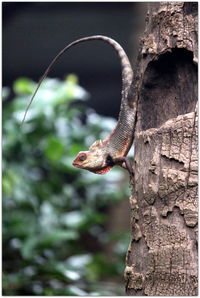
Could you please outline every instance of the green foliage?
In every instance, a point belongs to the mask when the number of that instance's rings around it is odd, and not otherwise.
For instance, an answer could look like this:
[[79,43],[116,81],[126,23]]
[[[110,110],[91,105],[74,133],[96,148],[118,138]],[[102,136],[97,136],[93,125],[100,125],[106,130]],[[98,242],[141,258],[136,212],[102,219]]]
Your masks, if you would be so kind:
[[[28,78],[17,79],[13,85],[14,97],[12,101],[8,100],[11,92],[8,88],[3,88],[3,176],[2,180],[3,190],[3,283],[4,295],[70,295],[74,296],[91,295],[123,295],[123,287],[109,280],[115,280],[119,281],[118,276],[122,276],[124,264],[125,251],[128,245],[127,235],[109,235],[105,229],[108,207],[116,203],[126,196],[127,186],[121,183],[123,172],[119,169],[114,169],[105,177],[74,168],[71,163],[78,151],[87,149],[90,144],[97,139],[101,139],[111,131],[116,123],[113,119],[101,117],[88,109],[84,102],[88,98],[88,94],[77,83],[77,79],[74,75],[70,75],[63,81],[55,79],[46,79],[39,90],[28,112],[26,122],[21,127],[21,121],[30,96],[34,91],[36,84]],[[115,259],[109,260],[103,251],[104,246],[115,242]]]

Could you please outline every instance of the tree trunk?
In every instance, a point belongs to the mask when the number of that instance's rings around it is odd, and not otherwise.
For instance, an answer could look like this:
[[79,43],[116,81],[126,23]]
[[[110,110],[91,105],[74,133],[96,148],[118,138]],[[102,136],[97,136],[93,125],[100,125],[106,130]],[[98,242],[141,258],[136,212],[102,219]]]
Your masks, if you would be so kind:
[[172,296],[197,295],[197,222],[198,218],[197,209],[197,110],[196,106],[197,94],[197,2],[151,2],[149,6],[146,22],[146,29],[142,40],[135,77],[135,95],[138,100],[138,106],[135,142],[134,170],[135,174],[132,194],[130,198],[132,239],[127,253],[125,273],[127,295]]

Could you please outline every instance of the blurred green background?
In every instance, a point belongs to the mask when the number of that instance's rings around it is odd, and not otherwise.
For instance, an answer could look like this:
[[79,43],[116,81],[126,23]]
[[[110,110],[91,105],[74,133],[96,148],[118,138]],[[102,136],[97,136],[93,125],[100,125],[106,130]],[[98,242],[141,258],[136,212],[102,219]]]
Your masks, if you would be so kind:
[[[27,78],[20,78],[15,81],[12,88],[3,87],[3,230],[3,295],[72,295],[76,296],[89,295],[124,295],[124,287],[123,276],[125,257],[129,241],[128,229],[124,230],[117,226],[118,222],[125,220],[122,215],[116,217],[116,211],[127,199],[130,192],[128,185],[128,175],[117,166],[105,176],[97,175],[73,167],[72,162],[75,156],[79,151],[86,150],[95,140],[102,139],[109,134],[116,124],[116,120],[98,115],[86,106],[89,94],[79,85],[76,75],[70,75],[63,80],[53,79],[45,79],[28,113],[26,121],[22,127],[21,122],[26,107],[31,95],[35,89],[37,83]],[[125,219],[129,220],[126,213]]]

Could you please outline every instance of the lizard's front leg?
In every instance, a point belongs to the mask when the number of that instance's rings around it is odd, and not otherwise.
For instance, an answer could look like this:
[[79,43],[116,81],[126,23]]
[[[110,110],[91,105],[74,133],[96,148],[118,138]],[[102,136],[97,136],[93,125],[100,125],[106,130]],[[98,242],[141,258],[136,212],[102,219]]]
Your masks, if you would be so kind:
[[124,168],[127,169],[131,177],[134,175],[133,168],[132,170],[132,165],[128,157],[119,157],[121,158],[117,158],[113,159],[114,164],[118,164]]

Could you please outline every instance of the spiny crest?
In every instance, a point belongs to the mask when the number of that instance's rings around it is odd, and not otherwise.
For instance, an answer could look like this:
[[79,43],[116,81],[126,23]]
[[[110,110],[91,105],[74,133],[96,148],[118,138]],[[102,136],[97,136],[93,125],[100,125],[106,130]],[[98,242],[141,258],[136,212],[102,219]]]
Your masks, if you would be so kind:
[[99,149],[103,144],[104,143],[100,140],[95,141],[90,147],[89,150],[92,150],[90,151],[97,149]]

